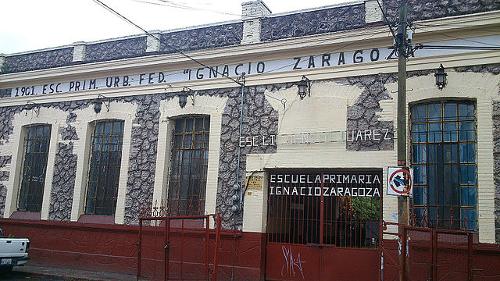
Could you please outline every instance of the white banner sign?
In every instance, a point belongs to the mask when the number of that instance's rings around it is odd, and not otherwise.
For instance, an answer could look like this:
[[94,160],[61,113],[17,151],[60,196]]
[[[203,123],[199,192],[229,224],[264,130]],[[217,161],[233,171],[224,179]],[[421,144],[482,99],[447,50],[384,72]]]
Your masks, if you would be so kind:
[[[79,80],[63,81],[38,85],[29,85],[11,88],[11,97],[16,97],[71,93],[92,90],[115,88],[123,88],[148,85],[167,85],[172,83],[194,81],[207,80],[224,77],[239,77],[244,73],[250,76],[265,74],[325,68],[333,68],[345,65],[368,63],[396,59],[393,50],[388,48],[372,48],[341,52],[335,52],[268,61],[249,61],[236,64],[213,65],[209,66],[175,71],[163,71],[139,73],[129,75],[125,75],[101,77]],[[500,36],[487,36],[475,38],[476,43],[462,40],[454,40],[430,43],[450,46],[462,44],[483,46],[493,44],[500,45]],[[425,50],[417,50],[416,57],[425,57],[467,52],[474,52],[470,50]]]

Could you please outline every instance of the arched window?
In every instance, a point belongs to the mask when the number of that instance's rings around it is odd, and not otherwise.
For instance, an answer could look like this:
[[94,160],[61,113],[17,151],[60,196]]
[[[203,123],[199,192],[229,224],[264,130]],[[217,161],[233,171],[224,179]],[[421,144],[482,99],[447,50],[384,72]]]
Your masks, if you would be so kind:
[[468,100],[442,100],[415,104],[411,106],[411,162],[414,169],[414,190],[413,205],[416,224],[420,226],[475,230],[477,229],[477,148],[476,125],[475,102]]
[[120,120],[104,120],[95,122],[91,139],[88,183],[85,210],[85,214],[98,215],[114,215],[115,211],[121,164],[123,134],[124,122]]
[[18,210],[32,212],[40,212],[42,207],[43,195],[46,172],[51,132],[51,125],[42,124],[40,125],[32,125],[24,128],[24,155],[22,167],[22,174],[21,184],[18,201]]
[[168,210],[171,215],[199,215],[204,213],[205,201],[205,189],[207,178],[208,155],[209,141],[209,130],[210,120],[209,116],[189,116],[180,118],[174,120],[175,124],[172,143],[172,153],[171,168],[168,195]]

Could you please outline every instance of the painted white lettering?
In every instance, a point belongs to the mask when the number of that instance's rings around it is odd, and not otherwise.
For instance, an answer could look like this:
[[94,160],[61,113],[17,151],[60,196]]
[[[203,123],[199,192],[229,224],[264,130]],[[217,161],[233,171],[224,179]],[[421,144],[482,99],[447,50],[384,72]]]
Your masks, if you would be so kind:
[[345,196],[343,195],[344,189],[343,187],[339,187],[338,186],[337,191],[338,196]]
[[314,187],[314,195],[317,196],[321,196],[321,187]]
[[384,134],[385,132],[384,136],[384,140],[390,140],[391,139],[388,135],[389,133],[389,129],[383,129]]
[[277,182],[276,181],[276,175],[275,174],[271,174],[270,178],[270,182],[273,183]]
[[286,186],[284,186],[282,187],[283,193],[282,191],[283,195],[289,195],[289,191],[290,187]]

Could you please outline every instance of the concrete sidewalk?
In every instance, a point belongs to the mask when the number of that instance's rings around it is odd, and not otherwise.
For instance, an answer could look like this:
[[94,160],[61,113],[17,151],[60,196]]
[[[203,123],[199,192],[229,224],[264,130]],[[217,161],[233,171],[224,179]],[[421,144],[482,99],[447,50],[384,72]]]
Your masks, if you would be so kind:
[[127,274],[114,273],[110,272],[101,272],[80,270],[67,268],[57,267],[51,267],[36,265],[26,265],[24,266],[19,266],[14,268],[15,271],[45,276],[46,276],[48,281],[50,277],[64,278],[65,280],[82,281],[137,281],[136,276]]

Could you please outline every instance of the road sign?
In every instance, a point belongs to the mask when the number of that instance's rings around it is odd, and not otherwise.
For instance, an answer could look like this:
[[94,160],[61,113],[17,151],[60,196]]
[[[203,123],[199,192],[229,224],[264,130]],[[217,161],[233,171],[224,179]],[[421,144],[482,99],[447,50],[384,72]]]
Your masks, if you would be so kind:
[[393,167],[388,167],[387,186],[387,195],[400,196],[412,196],[413,174],[413,168]]

